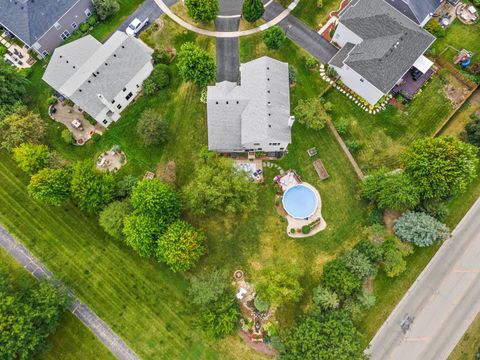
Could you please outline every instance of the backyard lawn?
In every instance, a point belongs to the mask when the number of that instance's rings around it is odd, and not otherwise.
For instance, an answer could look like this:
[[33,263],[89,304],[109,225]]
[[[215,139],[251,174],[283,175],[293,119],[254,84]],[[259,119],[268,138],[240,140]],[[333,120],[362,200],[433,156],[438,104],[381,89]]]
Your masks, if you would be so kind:
[[308,25],[315,30],[317,30],[320,28],[319,24],[324,25],[328,19],[328,16],[331,11],[337,11],[340,5],[341,0],[323,0],[322,2],[323,4],[321,8],[317,7],[318,0],[300,0],[300,1],[296,8],[292,12],[293,15],[297,17]]
[[[61,322],[54,333],[49,336],[46,343],[47,347],[46,351],[40,354],[37,358],[44,360],[68,359],[70,360],[82,358],[105,360],[113,360],[114,356],[104,347],[83,323],[69,312],[66,312]],[[34,277],[8,255],[6,251],[0,248],[0,272],[7,272],[10,278],[15,287],[20,288],[29,286],[36,281]]]

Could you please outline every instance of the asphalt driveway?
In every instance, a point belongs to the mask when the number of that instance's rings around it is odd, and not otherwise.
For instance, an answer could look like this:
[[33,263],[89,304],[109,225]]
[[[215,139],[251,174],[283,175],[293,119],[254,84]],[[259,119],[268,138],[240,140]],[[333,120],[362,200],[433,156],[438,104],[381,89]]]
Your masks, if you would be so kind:
[[[239,75],[239,46],[238,37],[234,37],[232,38],[216,38],[216,54],[217,76],[217,82],[228,81],[233,82],[237,82]],[[216,31],[236,31],[239,27],[240,17],[236,17],[234,18],[217,18],[215,21],[215,27]]]
[[[278,24],[286,33],[287,37],[296,43],[322,63],[326,64],[334,56],[338,50],[325,39],[301,21],[291,15],[289,15]],[[273,2],[265,8],[265,12],[263,17],[266,21],[270,21],[279,15],[284,9],[280,4]]]

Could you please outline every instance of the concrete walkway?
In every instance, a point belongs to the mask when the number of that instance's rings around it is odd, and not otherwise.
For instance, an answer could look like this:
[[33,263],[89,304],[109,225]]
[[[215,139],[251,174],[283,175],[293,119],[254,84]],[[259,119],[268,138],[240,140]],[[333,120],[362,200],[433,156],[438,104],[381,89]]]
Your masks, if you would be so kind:
[[[106,347],[120,360],[138,360],[139,358],[132,349],[127,346],[124,341],[87,306],[81,303],[79,299],[74,296],[70,289],[69,291],[74,299],[70,311],[85,324]],[[0,246],[3,248],[20,263],[38,280],[45,278],[52,278],[53,274],[36,258],[22,245],[15,240],[4,228],[0,226]]]
[[[296,6],[300,0],[295,0],[291,3],[287,9],[285,9],[280,13],[273,19],[262,25],[253,29],[246,30],[240,31],[227,31],[223,32],[219,31],[212,31],[200,28],[189,23],[177,16],[168,6],[163,0],[155,0],[156,3],[164,13],[168,16],[175,22],[188,30],[195,32],[202,35],[215,37],[220,38],[228,38],[245,36],[254,34],[265,30],[272,26],[276,25],[289,15],[290,13]],[[273,3],[266,7],[267,10]]]
[[478,199],[453,232],[451,238],[445,242],[416,280],[374,337],[367,352],[372,360],[446,360],[451,352],[480,311],[480,199]]
[[[238,37],[232,38],[216,38],[216,59],[217,69],[216,82],[228,81],[233,82],[237,82],[239,77],[239,44]],[[233,18],[217,18],[215,21],[215,29],[218,31],[235,31],[239,28],[240,18],[237,17]]]

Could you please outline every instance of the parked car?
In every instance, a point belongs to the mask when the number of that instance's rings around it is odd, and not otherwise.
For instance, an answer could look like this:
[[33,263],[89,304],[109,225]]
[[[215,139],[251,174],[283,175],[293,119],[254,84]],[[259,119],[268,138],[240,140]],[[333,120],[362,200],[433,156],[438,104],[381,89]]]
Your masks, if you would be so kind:
[[127,35],[131,36],[136,34],[148,23],[149,19],[147,18],[143,21],[142,21],[137,18],[135,18],[128,26],[125,32],[126,32]]

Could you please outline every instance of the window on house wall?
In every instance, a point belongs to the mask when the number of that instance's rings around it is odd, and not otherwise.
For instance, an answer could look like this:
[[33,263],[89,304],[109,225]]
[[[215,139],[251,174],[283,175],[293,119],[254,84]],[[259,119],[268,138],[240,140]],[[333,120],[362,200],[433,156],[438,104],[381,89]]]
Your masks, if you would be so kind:
[[125,98],[127,101],[133,96],[133,94],[131,91]]
[[105,118],[102,122],[104,122],[102,123],[106,125],[108,122]]
[[49,55],[48,50],[47,52],[46,50],[42,52],[42,54],[45,58],[46,57]]
[[76,29],[78,25],[77,24],[76,22],[73,22],[71,25],[73,29]]
[[118,108],[120,110],[122,106],[120,105],[122,104],[118,104],[117,106],[117,110]]
[[88,8],[84,11],[84,12],[87,17],[90,17],[92,14],[91,10]]
[[63,40],[66,40],[70,35],[69,31],[67,30],[66,30],[60,35]]

